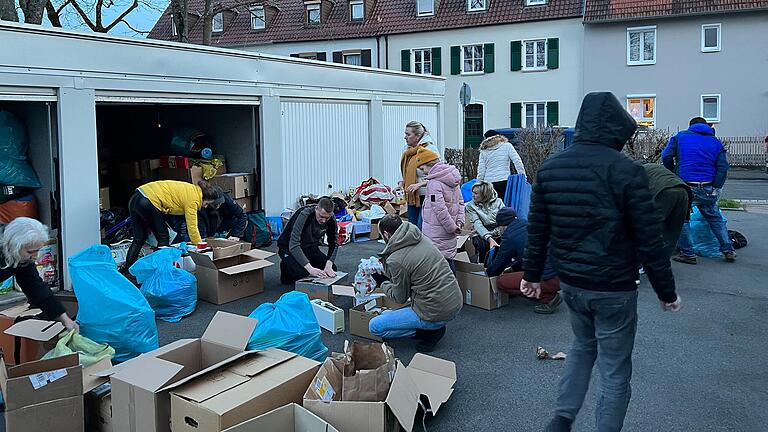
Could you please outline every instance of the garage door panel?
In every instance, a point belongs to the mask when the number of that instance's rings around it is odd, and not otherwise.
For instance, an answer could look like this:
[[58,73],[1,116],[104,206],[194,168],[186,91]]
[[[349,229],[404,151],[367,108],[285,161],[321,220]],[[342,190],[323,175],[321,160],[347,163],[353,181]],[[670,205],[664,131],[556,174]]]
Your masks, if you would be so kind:
[[440,142],[440,138],[437,134],[438,128],[438,106],[434,104],[385,104],[383,108],[384,113],[383,128],[384,161],[386,165],[384,178],[379,179],[387,184],[394,185],[402,179],[399,163],[402,153],[405,149],[404,134],[405,125],[411,121],[419,121],[425,126],[435,140],[440,149],[446,148],[444,144]]

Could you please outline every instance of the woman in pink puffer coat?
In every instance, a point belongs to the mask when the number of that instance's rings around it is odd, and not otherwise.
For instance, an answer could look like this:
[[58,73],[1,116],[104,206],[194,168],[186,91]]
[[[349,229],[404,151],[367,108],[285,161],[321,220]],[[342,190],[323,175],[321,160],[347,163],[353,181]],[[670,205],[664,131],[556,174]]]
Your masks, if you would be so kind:
[[456,167],[439,161],[432,161],[424,167],[429,170],[427,177],[427,188],[423,208],[423,233],[430,239],[446,258],[453,269],[453,260],[456,254],[457,236],[462,230],[465,220],[464,203],[460,188],[461,175]]

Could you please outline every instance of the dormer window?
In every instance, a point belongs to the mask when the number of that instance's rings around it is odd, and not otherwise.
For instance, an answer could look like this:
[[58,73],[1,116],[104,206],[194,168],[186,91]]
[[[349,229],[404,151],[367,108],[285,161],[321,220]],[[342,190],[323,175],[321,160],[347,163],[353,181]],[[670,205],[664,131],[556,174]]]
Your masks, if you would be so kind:
[[318,1],[318,3],[309,3],[305,5],[306,11],[306,23],[309,25],[321,25],[321,5]]
[[223,32],[224,24],[224,19],[223,14],[224,13],[220,12],[216,14],[215,14],[212,19],[212,32]]
[[424,16],[433,16],[435,13],[435,0],[416,0],[417,4],[417,16],[421,17]]
[[350,21],[363,21],[365,17],[364,5],[363,0],[352,0],[349,2],[350,12]]
[[467,0],[467,11],[470,12],[485,11],[487,8],[487,0]]
[[266,28],[266,18],[264,6],[252,6],[249,8],[251,20],[251,28],[254,30],[260,30]]
[[545,5],[547,4],[547,0],[526,0],[526,6],[534,6]]

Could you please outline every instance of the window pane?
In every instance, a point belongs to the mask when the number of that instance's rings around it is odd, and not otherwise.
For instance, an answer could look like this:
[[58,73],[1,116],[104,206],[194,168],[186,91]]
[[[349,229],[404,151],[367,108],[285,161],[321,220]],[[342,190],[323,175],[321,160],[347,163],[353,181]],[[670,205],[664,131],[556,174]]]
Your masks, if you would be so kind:
[[628,111],[632,117],[636,120],[642,119],[642,104],[641,100],[637,99],[630,99],[628,102]]
[[467,59],[471,59],[473,54],[473,47],[471,46],[464,46],[463,48],[464,58]]
[[650,61],[654,60],[655,33],[655,31],[645,31],[644,34],[644,51],[643,60]]
[[646,119],[653,119],[654,117],[654,105],[655,99],[651,98],[648,98],[643,100],[643,118]]
[[474,49],[475,58],[479,58],[482,59],[484,54],[483,53],[483,46],[481,45],[476,45],[475,44]]
[[718,118],[718,98],[714,97],[704,97],[703,100],[703,117],[707,119],[714,119]]
[[424,62],[422,70],[423,72],[423,74],[431,74],[432,72],[431,66],[431,62]]
[[221,31],[223,28],[223,14],[219,13],[215,15],[214,16],[212,20],[212,30],[215,31]]
[[537,53],[536,60],[536,66],[539,67],[544,67],[545,65],[545,41],[541,41],[536,44]]
[[344,56],[344,60],[345,64],[352,65],[356,65],[360,66],[361,64],[361,55],[359,54],[352,54],[350,55],[346,55]]
[[471,58],[465,58],[464,62],[463,71],[466,72],[472,72],[473,70],[473,62]]
[[353,20],[359,20],[364,18],[364,14],[363,5],[362,3],[352,3],[351,6],[351,16]]
[[640,61],[640,32],[630,32],[630,61],[634,62],[636,61]]
[[717,39],[718,39],[718,28],[705,28],[704,32],[704,39],[705,47],[709,48],[713,48],[717,47],[718,43]]
[[421,50],[417,50],[415,51],[414,52],[415,58],[415,62],[417,62],[417,63],[422,61],[422,52]]
[[418,0],[418,14],[429,14],[433,13],[433,10],[434,0]]
[[422,50],[422,55],[425,62],[431,61],[431,50],[429,49],[425,50]]
[[483,70],[483,59],[481,58],[474,60],[474,72],[482,72]]

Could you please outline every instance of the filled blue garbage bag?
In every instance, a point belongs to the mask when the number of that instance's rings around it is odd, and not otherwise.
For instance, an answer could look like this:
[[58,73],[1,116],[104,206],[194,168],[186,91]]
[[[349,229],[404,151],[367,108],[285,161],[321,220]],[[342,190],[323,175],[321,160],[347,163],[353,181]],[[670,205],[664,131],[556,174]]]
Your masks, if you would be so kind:
[[94,245],[69,258],[68,262],[74,290],[77,298],[79,307],[77,317],[82,335],[96,342],[110,344],[115,350],[114,362],[122,362],[158,348],[158,335],[154,312],[140,291],[118,271],[109,247],[105,245]]
[[195,310],[197,302],[197,289],[195,276],[187,271],[174,266],[174,262],[178,261],[184,253],[181,248],[164,248],[140,259],[130,267],[129,272],[136,277],[141,286],[140,290],[154,311],[157,319],[169,322],[178,322],[183,317],[190,314]]
[[32,167],[27,160],[28,141],[26,127],[15,115],[8,111],[0,110],[0,184],[34,188],[38,188],[41,186],[37,177]]
[[462,194],[463,199],[465,203],[468,203],[472,201],[472,188],[475,184],[477,181],[477,179],[473,179],[461,185],[460,189]]
[[[712,231],[710,226],[697,207],[693,205],[693,212],[691,216],[689,225],[693,243],[693,249],[696,254],[703,257],[721,257],[720,244]],[[726,220],[719,208],[718,211],[725,221]]]
[[292,291],[283,295],[274,303],[265,303],[256,308],[249,316],[258,320],[258,324],[247,345],[248,350],[261,350],[274,347],[295,353],[321,362],[326,355],[328,349],[322,342],[320,337],[321,331],[308,297],[305,293]]

